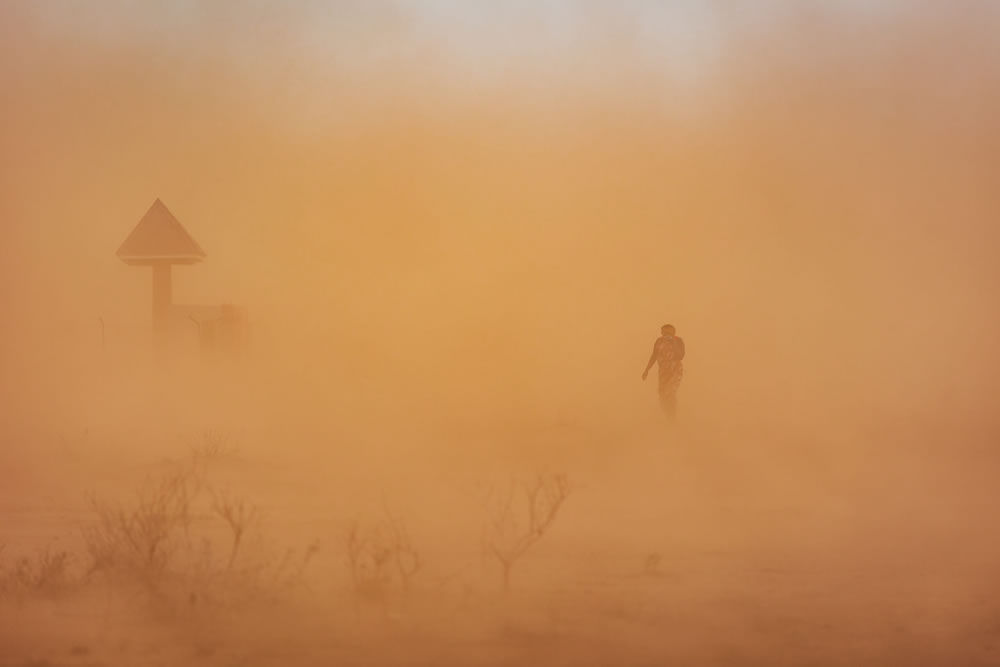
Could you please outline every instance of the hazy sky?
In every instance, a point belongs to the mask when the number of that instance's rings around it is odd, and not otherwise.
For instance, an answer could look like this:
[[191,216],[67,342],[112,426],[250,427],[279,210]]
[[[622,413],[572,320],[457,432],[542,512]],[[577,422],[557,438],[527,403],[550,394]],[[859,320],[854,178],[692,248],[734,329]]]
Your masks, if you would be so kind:
[[[527,60],[542,68],[552,64],[553,57],[592,47],[594,38],[611,35],[626,41],[654,67],[661,67],[684,78],[695,76],[700,68],[711,64],[720,47],[725,25],[760,26],[788,13],[789,2],[778,0],[736,3],[709,2],[702,0],[626,0],[611,2],[596,0],[513,0],[502,2],[447,0],[345,1],[301,0],[290,4],[250,0],[241,3],[188,0],[152,3],[110,0],[95,3],[82,0],[45,0],[27,5],[23,11],[37,17],[46,29],[102,43],[157,43],[169,49],[222,48],[236,61],[257,65],[257,58],[278,44],[296,46],[296,57],[306,59],[315,67],[371,64],[431,47],[461,60],[465,71],[487,76],[515,60]],[[815,4],[809,11],[835,16],[858,16],[868,21],[888,18],[901,3],[896,0],[842,0]],[[395,39],[372,39],[372,28],[394,35]]]
[[[39,339],[23,322],[33,318],[55,336],[97,336],[96,315],[128,319],[138,342],[148,317],[148,276],[117,262],[113,251],[155,198],[161,197],[209,253],[205,265],[177,271],[178,302],[247,304],[260,326],[284,327],[326,354],[338,334],[346,357],[393,339],[398,320],[418,320],[427,368],[459,345],[471,353],[484,336],[496,345],[495,364],[526,358],[561,383],[567,369],[612,395],[634,376],[625,355],[640,357],[662,317],[673,319],[707,350],[687,389],[728,388],[707,378],[754,378],[732,364],[764,364],[765,355],[747,356],[727,345],[731,322],[747,323],[741,334],[781,355],[786,378],[797,377],[804,361],[824,367],[798,379],[826,389],[834,362],[824,351],[841,322],[858,322],[873,340],[853,360],[858,375],[835,375],[840,383],[905,382],[921,373],[904,363],[922,342],[913,323],[932,308],[934,319],[955,323],[956,350],[939,372],[954,372],[957,353],[979,383],[993,376],[978,368],[996,275],[990,242],[995,236],[994,155],[998,49],[995,5],[963,0],[945,12],[914,3],[532,2],[100,2],[3,2],[0,72],[8,98],[0,131],[5,301],[20,315],[3,323],[25,339]],[[579,322],[591,322],[588,341],[572,339],[578,354],[552,355]],[[931,386],[909,383],[930,397]]]

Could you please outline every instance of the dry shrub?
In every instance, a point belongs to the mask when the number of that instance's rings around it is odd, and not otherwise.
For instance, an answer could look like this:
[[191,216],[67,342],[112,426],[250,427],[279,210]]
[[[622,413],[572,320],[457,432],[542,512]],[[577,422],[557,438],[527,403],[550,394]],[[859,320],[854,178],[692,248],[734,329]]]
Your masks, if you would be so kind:
[[[21,557],[15,561],[12,568],[0,567],[0,596],[21,599],[29,594],[54,595],[64,593],[75,587],[78,582],[72,573],[73,555],[65,550],[54,550],[48,546],[38,551],[33,557]],[[4,550],[0,548],[0,556]]]
[[530,480],[511,480],[504,489],[488,488],[484,502],[487,516],[483,539],[485,549],[501,566],[504,591],[509,590],[511,572],[514,566],[530,548],[546,534],[571,491],[571,486],[565,474],[540,473]]
[[209,429],[202,432],[201,439],[190,446],[191,460],[196,467],[203,468],[213,463],[235,460],[239,455],[240,450],[233,437],[223,432]]
[[257,521],[259,514],[256,506],[248,505],[243,499],[233,498],[229,493],[213,494],[212,510],[216,516],[222,519],[230,530],[232,535],[230,554],[225,568],[228,573],[232,571],[245,535],[248,528]]
[[[300,555],[288,549],[281,558],[273,558],[260,530],[260,512],[255,505],[227,491],[215,491],[206,480],[201,466],[194,460],[189,464],[149,481],[140,489],[131,503],[114,505],[93,500],[96,521],[82,533],[89,558],[88,576],[103,574],[109,585],[137,585],[159,601],[184,601],[190,604],[239,605],[263,599],[273,599],[283,591],[300,583],[306,566],[318,550],[314,543]],[[255,549],[248,552],[252,535]]]
[[413,578],[421,570],[422,562],[419,551],[413,546],[406,524],[393,513],[383,500],[382,518],[368,526],[355,519],[349,527],[345,543],[346,553],[357,612],[362,601],[374,602],[386,613],[390,593],[395,589],[405,596],[410,592]]
[[128,506],[103,504],[95,498],[91,502],[97,518],[96,523],[84,529],[83,537],[91,562],[88,575],[100,572],[123,575],[135,580],[151,590],[157,590],[181,549],[190,546],[190,530],[194,520],[193,504],[202,484],[192,468],[185,467],[144,485],[137,494],[134,503]]

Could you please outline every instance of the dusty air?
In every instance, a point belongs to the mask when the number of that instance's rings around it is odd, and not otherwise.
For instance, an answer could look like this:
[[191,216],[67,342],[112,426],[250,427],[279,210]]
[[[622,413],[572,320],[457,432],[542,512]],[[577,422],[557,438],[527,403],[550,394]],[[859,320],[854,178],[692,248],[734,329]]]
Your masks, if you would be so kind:
[[0,305],[0,667],[89,667],[367,665],[991,666],[999,657],[995,519],[1000,474],[997,351],[1000,226],[995,182],[1000,111],[1000,12],[989,3],[773,2],[308,2],[85,3],[73,0],[0,2]]

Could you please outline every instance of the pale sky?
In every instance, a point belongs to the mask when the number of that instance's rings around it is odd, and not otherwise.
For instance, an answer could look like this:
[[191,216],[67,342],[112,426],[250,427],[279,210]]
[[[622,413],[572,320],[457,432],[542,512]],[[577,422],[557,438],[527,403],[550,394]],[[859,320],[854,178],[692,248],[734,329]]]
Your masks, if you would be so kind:
[[[723,37],[723,25],[763,25],[795,4],[782,0],[757,0],[738,3],[711,2],[704,0],[509,0],[502,2],[471,0],[320,1],[309,0],[287,3],[247,0],[238,3],[179,0],[150,3],[127,0],[42,0],[25,4],[23,9],[39,19],[42,27],[65,37],[106,43],[159,43],[169,50],[194,50],[207,47],[256,65],[260,56],[280,45],[316,68],[335,61],[339,66],[376,64],[386,59],[413,57],[428,48],[452,57],[461,71],[489,75],[513,62],[531,62],[540,68],[591,47],[594,39],[627,39],[634,55],[681,78],[696,76],[702,66],[710,65]],[[868,21],[884,18],[901,6],[900,0],[832,0],[814,5],[824,12],[856,15]]]

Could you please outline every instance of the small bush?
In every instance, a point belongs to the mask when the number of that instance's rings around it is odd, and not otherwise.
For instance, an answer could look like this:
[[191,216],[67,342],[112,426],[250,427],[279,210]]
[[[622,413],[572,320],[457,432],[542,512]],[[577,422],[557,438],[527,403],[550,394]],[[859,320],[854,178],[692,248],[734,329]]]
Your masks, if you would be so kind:
[[135,503],[130,506],[114,506],[103,504],[94,499],[92,503],[97,522],[84,530],[83,537],[91,562],[88,575],[98,572],[125,574],[152,590],[157,589],[181,547],[190,546],[190,529],[194,519],[194,501],[202,486],[192,468],[183,468],[145,485],[137,494]]
[[410,592],[412,580],[422,567],[422,561],[419,551],[414,547],[405,523],[391,512],[387,504],[383,503],[383,514],[381,520],[366,526],[357,521],[352,522],[348,530],[345,547],[356,603],[366,600],[378,603],[385,612],[390,589],[396,588],[405,595]]
[[73,555],[64,550],[54,550],[49,546],[37,552],[33,558],[23,557],[16,560],[12,568],[0,568],[0,595],[6,596],[21,597],[28,594],[36,594],[53,595],[65,592],[75,584],[71,571],[74,560]]
[[[300,556],[293,550],[286,551],[283,558],[269,558],[260,535],[260,513],[256,506],[230,493],[212,490],[196,463],[191,464],[149,481],[136,495],[133,503],[113,505],[93,500],[95,522],[82,532],[89,560],[88,577],[102,574],[110,585],[139,585],[156,600],[183,600],[191,604],[202,603],[228,605],[247,603],[264,598],[273,599],[278,593],[300,582],[306,566],[319,548],[313,544]],[[252,553],[247,551],[250,536],[259,538],[253,542],[258,548]]]
[[529,549],[546,534],[571,491],[571,487],[567,475],[542,473],[527,481],[511,480],[506,488],[499,490],[495,487],[489,488],[484,503],[487,513],[483,541],[487,552],[501,565],[503,588],[509,590],[511,572],[514,566]]
[[231,531],[232,539],[230,553],[225,570],[231,572],[233,568],[245,535],[249,527],[256,522],[259,517],[257,507],[247,504],[244,500],[234,498],[226,493],[213,495],[212,511],[222,519]]
[[235,459],[239,454],[239,450],[232,437],[225,433],[209,429],[203,432],[199,441],[191,445],[191,459],[196,466],[203,467],[213,463]]

